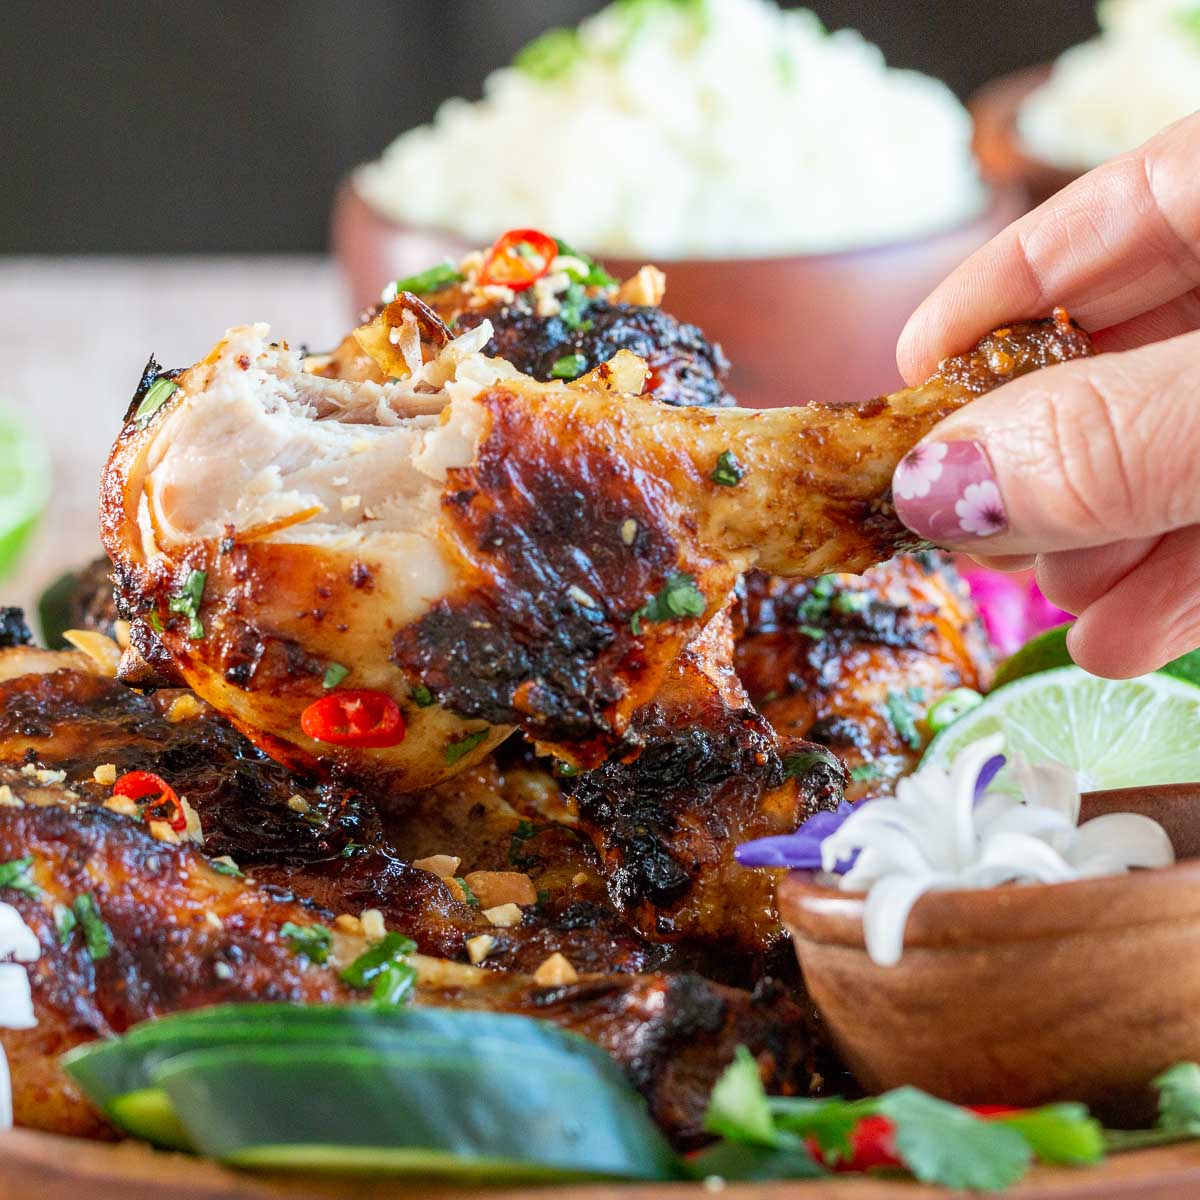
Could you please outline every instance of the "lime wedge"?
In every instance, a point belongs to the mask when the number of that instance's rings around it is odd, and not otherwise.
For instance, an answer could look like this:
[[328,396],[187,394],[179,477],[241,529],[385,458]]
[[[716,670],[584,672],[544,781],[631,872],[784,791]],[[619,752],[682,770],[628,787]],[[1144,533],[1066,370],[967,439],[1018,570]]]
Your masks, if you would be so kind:
[[51,480],[51,470],[48,456],[41,438],[21,420],[9,412],[0,410],[0,579],[8,574],[22,551],[49,495]]
[[[1000,663],[992,683],[992,691],[1019,679],[1051,669],[1073,665],[1066,643],[1067,634],[1073,623],[1066,623],[1049,629],[1034,637],[1012,655]],[[1200,650],[1194,650],[1159,668],[1160,672],[1200,686]]]
[[1033,762],[1058,761],[1075,768],[1084,791],[1163,783],[1200,781],[1200,688],[1160,672],[1128,680],[1103,680],[1073,666],[1038,672],[993,692],[934,739],[921,762],[947,767],[964,747],[989,734],[1004,733],[1007,751],[1022,754]]

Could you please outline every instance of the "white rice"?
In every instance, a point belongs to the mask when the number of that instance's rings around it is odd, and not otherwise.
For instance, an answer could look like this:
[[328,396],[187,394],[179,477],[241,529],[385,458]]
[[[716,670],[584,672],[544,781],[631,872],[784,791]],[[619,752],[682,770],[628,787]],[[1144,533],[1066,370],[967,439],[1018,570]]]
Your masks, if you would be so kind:
[[945,85],[920,73],[888,69],[880,51],[852,30],[827,35],[812,12],[780,10],[772,0],[636,0],[611,5],[578,27],[569,68],[549,80],[510,66],[486,79],[483,100],[445,102],[432,124],[403,133],[378,161],[359,169],[356,185],[366,200],[391,218],[446,229],[485,243],[508,227],[539,227],[597,254],[663,258],[752,256],[841,250],[911,238],[956,225],[980,211],[985,197],[970,150],[970,117]]
[[1098,5],[1101,36],[1068,50],[1056,61],[1050,81],[1027,99],[1018,116],[1018,133],[1025,148],[1040,159],[1070,170],[1088,169],[1139,145],[1168,124],[1200,109],[1200,0],[1106,0]]

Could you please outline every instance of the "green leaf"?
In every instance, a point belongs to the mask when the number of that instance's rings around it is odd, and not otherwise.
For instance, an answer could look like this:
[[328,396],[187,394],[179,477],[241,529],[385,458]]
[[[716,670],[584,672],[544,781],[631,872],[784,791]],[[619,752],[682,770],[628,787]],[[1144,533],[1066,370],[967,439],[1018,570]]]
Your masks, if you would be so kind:
[[1052,1165],[1091,1165],[1104,1158],[1104,1136],[1101,1124],[1089,1115],[1086,1105],[1063,1103],[1015,1113],[987,1117],[988,1122],[1002,1124],[1019,1132],[1030,1146],[1039,1161]]
[[72,907],[73,914],[84,935],[86,950],[93,961],[100,961],[110,956],[112,944],[111,932],[100,916],[95,903],[94,896],[90,893],[84,893],[75,898]]
[[0,864],[0,888],[11,888],[32,899],[36,899],[40,894],[40,890],[29,875],[34,862],[34,856],[30,854],[21,858]]
[[462,738],[447,745],[444,755],[447,764],[453,764],[480,745],[489,736],[490,728],[485,728],[466,735]]
[[581,58],[583,53],[578,34],[573,28],[551,28],[519,50],[513,61],[513,66],[533,78],[543,82],[553,81],[567,74]]
[[424,271],[411,276],[395,280],[390,286],[396,293],[407,292],[419,296],[437,291],[463,281],[466,277],[448,260],[447,260]]
[[162,407],[178,388],[178,384],[172,379],[160,376],[150,385],[134,415],[134,421],[144,425]]
[[735,486],[740,483],[746,474],[745,470],[730,450],[725,450],[720,455],[710,477],[713,482],[721,486]]
[[1200,1065],[1193,1062],[1183,1062],[1175,1065],[1153,1080],[1153,1084],[1159,1091],[1159,1115],[1157,1124],[1160,1129],[1200,1132]]
[[899,736],[910,748],[919,749],[922,743],[921,737],[916,727],[916,718],[909,701],[900,693],[889,690],[885,705],[888,718]]
[[1021,1133],[998,1122],[982,1120],[967,1110],[936,1099],[913,1088],[901,1088],[877,1098],[877,1110],[893,1122],[898,1154],[912,1174],[924,1182],[964,1189],[1002,1190],[1025,1176],[1034,1153]]
[[328,689],[333,689],[343,682],[350,672],[349,668],[339,663],[332,662],[327,667],[323,677],[323,688]]
[[703,1151],[684,1160],[683,1169],[691,1179],[700,1180],[714,1177],[730,1181],[767,1181],[781,1179],[802,1179],[827,1177],[828,1173],[812,1156],[803,1143],[774,1147],[767,1147],[732,1141],[721,1141]]
[[778,1134],[761,1080],[757,1062],[746,1046],[738,1045],[734,1058],[713,1087],[705,1120],[705,1128],[710,1132],[738,1141],[772,1148],[779,1144]]
[[416,950],[416,942],[392,930],[341,971],[341,979],[352,987],[364,988],[390,964],[401,960]]
[[574,353],[558,358],[552,365],[550,374],[552,378],[563,380],[573,380],[579,377],[587,368],[587,357],[581,353]]
[[314,964],[321,965],[327,962],[332,943],[332,932],[323,925],[302,926],[289,921],[280,926],[280,934],[290,945],[294,954],[305,957]]
[[196,641],[205,637],[205,628],[199,616],[206,580],[206,571],[191,570],[179,593],[171,598],[168,606],[170,611],[185,615],[189,620],[189,638]]
[[638,636],[641,632],[641,621],[663,622],[682,617],[702,617],[707,607],[704,597],[696,585],[693,575],[677,571],[669,576],[664,586],[654,598],[635,613],[631,619],[631,631]]

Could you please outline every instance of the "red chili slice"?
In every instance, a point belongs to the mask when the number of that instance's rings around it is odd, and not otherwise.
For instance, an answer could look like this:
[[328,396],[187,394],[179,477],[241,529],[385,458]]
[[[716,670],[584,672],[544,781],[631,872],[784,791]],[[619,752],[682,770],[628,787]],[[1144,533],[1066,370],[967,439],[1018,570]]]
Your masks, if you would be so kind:
[[186,830],[187,818],[179,799],[172,787],[156,773],[138,770],[124,774],[113,783],[112,793],[144,804],[143,813],[146,820],[166,820],[177,833]]
[[825,1161],[815,1137],[808,1140],[809,1149],[813,1156],[836,1172],[861,1172],[875,1168],[898,1167],[904,1166],[895,1147],[895,1129],[890,1119],[880,1114],[861,1118],[850,1134],[851,1153],[848,1157],[831,1164]]
[[339,745],[369,748],[381,748],[399,744],[406,735],[404,720],[397,703],[384,693],[368,690],[347,690],[333,693],[314,702],[305,709],[301,716],[301,728],[306,735],[314,740]]
[[542,232],[530,229],[519,229],[506,232],[494,244],[486,256],[477,278],[478,284],[504,286],[518,292],[527,289],[548,272],[551,263],[558,253],[557,242]]

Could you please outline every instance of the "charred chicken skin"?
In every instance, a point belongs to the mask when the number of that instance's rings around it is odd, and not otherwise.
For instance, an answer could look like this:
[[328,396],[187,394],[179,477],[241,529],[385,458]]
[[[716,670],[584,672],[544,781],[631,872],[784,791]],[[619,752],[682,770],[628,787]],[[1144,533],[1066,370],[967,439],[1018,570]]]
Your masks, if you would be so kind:
[[[1064,318],[1013,326],[986,337],[972,353],[947,361],[927,384],[857,405],[752,411],[671,407],[642,395],[646,366],[627,351],[575,382],[540,383],[476,352],[492,333],[485,323],[452,341],[434,310],[403,294],[355,335],[397,383],[318,376],[258,326],[234,331],[202,362],[175,377],[176,390],[152,409],[141,394],[105,470],[101,530],[142,657],[171,663],[194,689],[276,757],[301,769],[330,765],[387,772],[405,788],[427,787],[478,761],[515,726],[577,766],[590,767],[640,747],[634,714],[655,696],[680,653],[724,604],[736,579],[748,568],[801,576],[863,570],[911,544],[889,504],[890,473],[901,455],[947,413],[1016,375],[1090,352],[1087,337]],[[402,740],[335,746],[305,733],[301,715],[324,695],[330,668],[349,671],[346,686],[380,695],[399,709]]]

